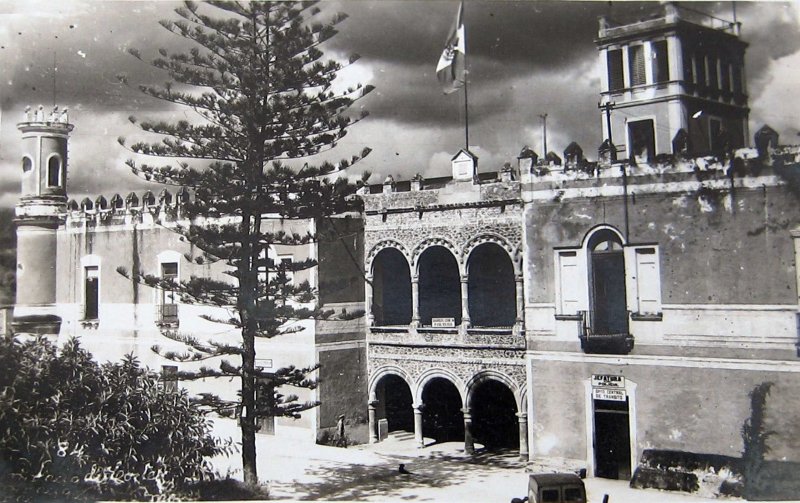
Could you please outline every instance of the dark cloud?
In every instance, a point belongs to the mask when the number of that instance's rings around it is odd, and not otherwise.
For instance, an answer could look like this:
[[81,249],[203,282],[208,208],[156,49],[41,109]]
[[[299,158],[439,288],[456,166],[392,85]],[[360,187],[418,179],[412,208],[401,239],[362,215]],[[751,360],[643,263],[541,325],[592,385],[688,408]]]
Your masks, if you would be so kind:
[[[19,134],[15,127],[25,105],[53,104],[53,52],[57,53],[57,102],[69,106],[76,128],[71,141],[70,186],[71,195],[124,193],[144,185],[123,164],[130,154],[116,144],[117,135],[132,137],[136,130],[126,120],[129,115],[146,118],[170,108],[162,102],[142,96],[135,88],[136,83],[162,83],[167,76],[127,54],[127,48],[138,47],[145,58],[154,56],[159,47],[185,48],[186,42],[160,27],[157,20],[174,17],[175,2],[155,1],[144,2],[71,0],[35,3],[0,0],[0,102],[3,114],[0,131],[0,196],[18,189]],[[643,18],[662,7],[656,2],[466,1],[466,16],[470,79],[469,92],[470,144],[481,150],[481,169],[496,169],[502,162],[512,161],[525,143],[541,151],[540,114],[548,113],[549,148],[559,152],[575,139],[591,157],[600,141],[600,115],[596,107],[599,90],[598,60],[595,42],[600,14],[620,23]],[[444,96],[435,78],[435,66],[459,2],[455,1],[389,0],[329,0],[321,3],[320,21],[341,10],[351,17],[339,26],[341,32],[323,46],[330,55],[343,58],[354,52],[362,55],[354,74],[377,89],[362,103],[373,115],[352,130],[334,157],[347,156],[368,145],[375,150],[363,167],[377,173],[408,177],[417,172],[428,175],[445,174],[449,155],[464,145],[463,92]],[[735,4],[744,39],[750,43],[747,59],[751,105],[776,103],[761,96],[792,72],[775,66],[800,50],[798,4],[770,2],[690,2],[687,7],[731,20]],[[783,99],[782,123],[789,124],[798,112],[791,99]],[[753,108],[753,120],[772,120],[768,111]],[[133,88],[118,84],[116,74],[126,74]],[[0,204],[8,204],[9,197],[0,197]]]

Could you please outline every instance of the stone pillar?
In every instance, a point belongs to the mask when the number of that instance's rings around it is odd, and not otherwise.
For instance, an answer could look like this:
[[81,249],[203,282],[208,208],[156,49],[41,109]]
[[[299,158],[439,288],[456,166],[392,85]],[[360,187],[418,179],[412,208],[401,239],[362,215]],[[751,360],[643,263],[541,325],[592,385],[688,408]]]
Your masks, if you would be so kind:
[[376,416],[376,406],[378,401],[372,398],[368,403],[368,419],[369,439],[369,443],[378,443],[378,436]]
[[524,328],[524,289],[523,276],[519,274],[515,276],[516,298],[516,322],[522,330]]
[[474,454],[474,443],[472,435],[472,422],[471,413],[469,408],[463,408],[462,410],[464,422],[465,448],[465,452],[468,454]]
[[520,459],[527,460],[529,452],[528,441],[527,412],[520,412],[516,414],[518,418],[519,428],[519,446],[520,444],[519,453]]
[[412,326],[416,327],[420,325],[419,304],[419,277],[415,275],[411,277],[412,295]]
[[462,324],[465,328],[471,326],[470,323],[469,307],[468,288],[468,275],[464,275],[461,279],[461,293],[462,315]]
[[422,409],[424,404],[413,404],[414,416],[414,441],[418,448],[424,448],[423,425],[423,413]]
[[372,283],[373,279],[372,275],[365,275],[365,311],[367,323],[367,326],[374,326],[374,315],[372,311],[373,297],[373,290]]

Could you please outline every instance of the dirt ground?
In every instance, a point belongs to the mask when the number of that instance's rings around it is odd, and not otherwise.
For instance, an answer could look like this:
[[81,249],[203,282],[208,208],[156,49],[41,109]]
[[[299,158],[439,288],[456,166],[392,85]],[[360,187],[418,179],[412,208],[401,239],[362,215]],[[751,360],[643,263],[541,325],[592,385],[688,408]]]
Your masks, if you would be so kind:
[[[381,443],[340,448],[317,445],[307,437],[307,432],[278,431],[276,436],[258,435],[257,444],[259,479],[269,487],[271,499],[281,501],[347,501],[418,502],[427,501],[458,502],[510,502],[512,498],[525,496],[527,481],[524,464],[513,454],[479,454],[471,457],[463,455],[463,444],[453,443],[427,445],[424,449],[416,449],[410,434],[393,436]],[[691,495],[653,490],[629,489],[627,482],[602,479],[585,479],[589,503],[601,503],[605,494],[609,495],[608,503],[685,503],[716,500]],[[241,480],[241,457],[237,453],[229,458],[217,458],[214,463],[222,473]],[[237,430],[234,421],[221,420],[214,426],[218,435],[238,439]],[[410,474],[401,474],[398,467],[402,463]],[[715,501],[741,501],[736,499],[724,498]]]

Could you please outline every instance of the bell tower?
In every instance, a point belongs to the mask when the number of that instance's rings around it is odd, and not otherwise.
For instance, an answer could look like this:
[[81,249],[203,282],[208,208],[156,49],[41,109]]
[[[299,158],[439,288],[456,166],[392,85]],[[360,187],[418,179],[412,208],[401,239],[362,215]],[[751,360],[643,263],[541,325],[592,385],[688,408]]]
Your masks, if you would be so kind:
[[68,137],[74,126],[69,123],[66,109],[60,112],[56,106],[48,115],[40,104],[37,110],[26,109],[24,121],[17,125],[22,134],[23,154],[21,161],[21,198],[16,207],[17,259],[17,283],[13,327],[16,333],[47,334],[58,334],[62,319],[57,315],[56,296],[57,231],[66,209],[67,197],[66,193]]

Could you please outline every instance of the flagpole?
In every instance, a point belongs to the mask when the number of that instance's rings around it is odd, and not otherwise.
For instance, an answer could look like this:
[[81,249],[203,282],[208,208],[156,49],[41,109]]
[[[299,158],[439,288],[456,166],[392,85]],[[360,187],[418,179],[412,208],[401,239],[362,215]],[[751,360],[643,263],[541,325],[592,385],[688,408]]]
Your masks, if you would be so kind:
[[466,2],[462,2],[462,23],[464,23],[464,99],[465,121],[465,150],[469,151],[469,124],[468,101],[468,75],[469,75],[467,54],[466,45],[466,25],[465,21],[466,15]]

